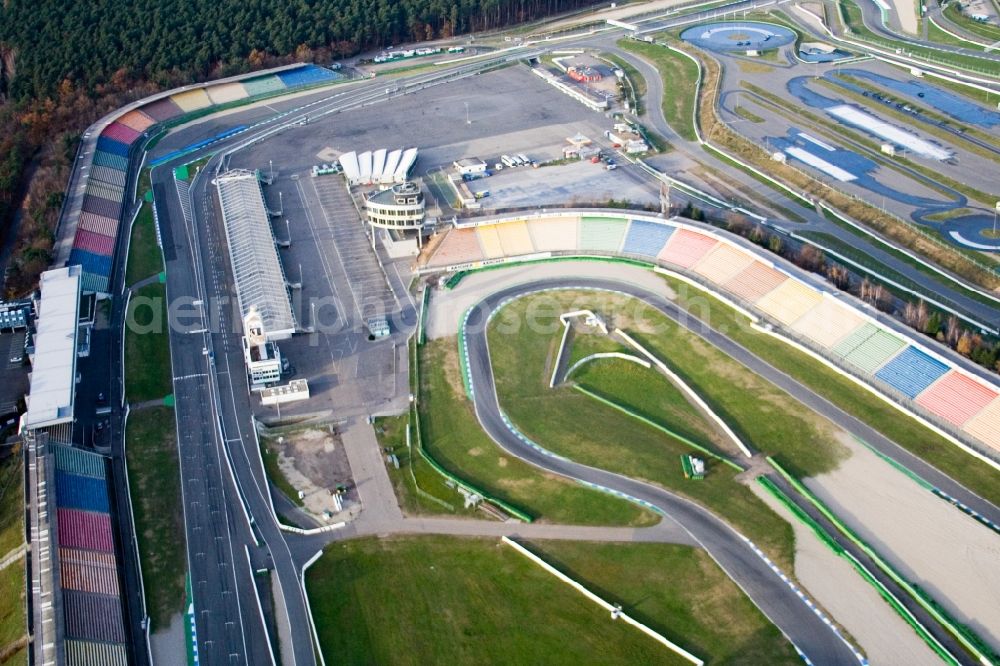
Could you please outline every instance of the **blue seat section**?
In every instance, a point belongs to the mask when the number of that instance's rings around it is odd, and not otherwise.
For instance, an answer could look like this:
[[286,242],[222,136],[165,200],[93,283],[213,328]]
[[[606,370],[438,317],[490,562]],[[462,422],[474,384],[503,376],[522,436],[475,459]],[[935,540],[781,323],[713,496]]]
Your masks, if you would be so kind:
[[56,469],[56,495],[58,507],[70,508],[93,512],[106,513],[110,511],[107,489],[105,480],[73,474]]
[[894,358],[877,372],[875,376],[913,399],[940,377],[948,371],[948,366],[912,346],[908,346]]
[[98,149],[94,154],[94,165],[103,166],[115,169],[124,172],[128,171],[128,160],[124,157],[113,153],[109,153]]
[[59,445],[52,445],[57,469],[62,471],[80,476],[87,476],[99,479],[105,479],[105,462],[103,456],[67,446]]
[[633,220],[622,249],[622,253],[656,257],[674,231],[675,227],[639,220]]
[[342,76],[330,70],[312,65],[285,71],[277,73],[278,78],[289,88],[337,80],[343,77]]
[[69,265],[78,265],[82,266],[84,271],[98,275],[105,276],[109,276],[111,271],[112,257],[99,255],[75,247],[71,252],[69,260]]
[[127,158],[129,153],[129,146],[126,144],[104,136],[98,138],[96,146],[96,150],[113,154],[122,157]]
[[84,271],[81,278],[81,289],[85,292],[95,292],[108,293],[109,289],[109,276],[99,275]]

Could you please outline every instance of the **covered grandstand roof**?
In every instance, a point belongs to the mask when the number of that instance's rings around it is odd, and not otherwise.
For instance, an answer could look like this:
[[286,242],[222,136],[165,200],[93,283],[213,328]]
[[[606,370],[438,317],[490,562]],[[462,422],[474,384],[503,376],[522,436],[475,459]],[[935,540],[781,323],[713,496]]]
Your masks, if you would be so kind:
[[296,328],[284,277],[259,181],[255,173],[244,170],[234,170],[221,175],[214,181],[217,186],[241,313],[244,318],[253,307],[260,314],[266,336],[272,340],[290,337]]
[[350,185],[363,184],[382,184],[401,183],[407,180],[408,175],[418,156],[418,148],[410,148],[405,150],[400,149],[389,151],[381,149],[359,153],[352,151],[342,154],[339,159],[345,176]]
[[75,393],[77,337],[82,268],[75,265],[44,272],[40,279],[40,297],[36,327],[35,348],[25,422],[25,426],[32,429],[72,422]]

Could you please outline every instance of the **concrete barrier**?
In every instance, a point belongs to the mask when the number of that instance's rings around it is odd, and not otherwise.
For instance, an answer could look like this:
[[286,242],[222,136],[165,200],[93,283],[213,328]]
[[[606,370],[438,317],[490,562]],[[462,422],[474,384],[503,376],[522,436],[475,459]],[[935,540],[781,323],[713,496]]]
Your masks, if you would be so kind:
[[698,666],[703,666],[704,661],[671,641],[661,634],[633,618],[616,606],[610,603],[594,593],[581,584],[550,565],[529,550],[508,537],[503,536],[502,541],[546,571],[572,587],[584,596],[626,623],[635,627],[645,634],[663,645],[689,662]]
[[732,429],[680,376],[675,373],[665,364],[629,335],[620,329],[616,329],[615,333],[652,362],[691,400],[711,419],[747,458],[752,457],[752,453],[747,446]]

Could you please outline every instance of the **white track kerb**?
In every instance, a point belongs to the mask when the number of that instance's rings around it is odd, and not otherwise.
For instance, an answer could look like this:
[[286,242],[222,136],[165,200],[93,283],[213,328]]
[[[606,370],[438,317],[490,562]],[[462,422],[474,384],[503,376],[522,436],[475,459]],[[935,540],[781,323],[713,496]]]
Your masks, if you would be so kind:
[[[862,666],[867,666],[867,659],[842,635],[837,627],[815,603],[787,576],[750,540],[727,523],[726,527],[739,537],[795,594],[851,652]],[[575,287],[542,288],[503,300],[491,311],[484,325],[488,327],[494,316],[511,302],[528,295],[556,291],[591,291],[631,296],[615,290],[583,286]],[[633,503],[662,516],[668,515],[660,507],[622,492],[597,484],[572,477],[568,477],[585,486]],[[469,361],[466,333],[469,315],[477,305],[467,311],[462,320],[459,332],[460,343],[465,353],[465,359],[463,371],[470,393],[473,391],[471,367]],[[517,430],[500,408],[498,395],[496,395],[497,408],[506,427],[523,442],[547,456],[555,459],[568,460],[545,449],[528,439]],[[794,647],[807,664],[812,663],[793,642]],[[488,336],[486,340],[487,355],[489,355]],[[565,579],[571,584],[576,584],[569,579]],[[725,567],[719,566],[725,571]]]

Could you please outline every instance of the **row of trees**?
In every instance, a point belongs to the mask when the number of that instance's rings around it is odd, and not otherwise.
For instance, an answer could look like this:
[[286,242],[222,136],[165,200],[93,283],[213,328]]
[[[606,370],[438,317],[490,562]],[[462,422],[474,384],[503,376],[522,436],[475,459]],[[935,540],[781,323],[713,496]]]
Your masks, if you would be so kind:
[[325,55],[341,57],[397,43],[427,40],[468,32],[493,30],[593,4],[593,0],[219,0],[210,3],[185,0],[157,0],[150,2],[107,0],[68,3],[58,0],[9,0],[0,6],[0,48],[13,53],[13,65],[4,82],[12,98],[50,94],[65,77],[88,88],[107,82],[121,68],[133,78],[155,81],[178,75],[188,81],[207,76],[219,65],[244,67],[252,50],[286,56],[302,45]]
[[49,264],[61,197],[79,133],[97,118],[131,100],[171,87],[299,61],[326,62],[396,43],[442,38],[471,31],[492,30],[592,4],[593,0],[220,0],[210,3],[181,0],[91,0],[67,3],[56,0],[7,0],[0,4],[0,227],[2,239],[15,222],[18,228],[4,283],[5,297],[20,295],[33,288],[39,273]]
[[[791,261],[801,268],[822,275],[839,289],[852,294],[883,312],[897,315],[902,321],[914,329],[946,345],[980,365],[1000,373],[1000,342],[986,338],[978,332],[969,329],[956,317],[931,308],[922,300],[910,301],[895,297],[886,287],[865,277],[859,281],[844,266],[828,260],[820,249],[805,242],[794,247],[784,242],[782,237],[739,215],[730,215],[726,221],[727,229]],[[692,214],[698,219],[699,211],[689,208],[682,212]]]

